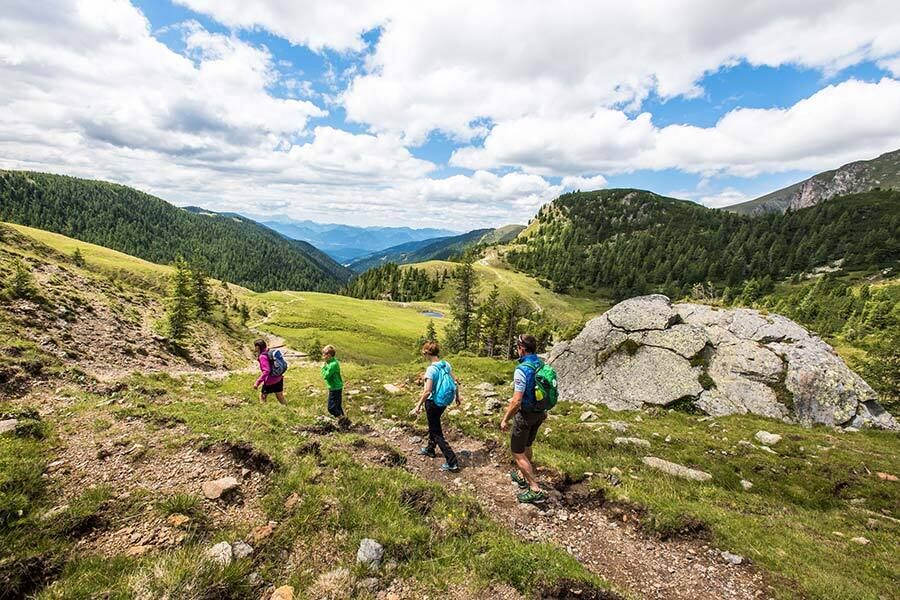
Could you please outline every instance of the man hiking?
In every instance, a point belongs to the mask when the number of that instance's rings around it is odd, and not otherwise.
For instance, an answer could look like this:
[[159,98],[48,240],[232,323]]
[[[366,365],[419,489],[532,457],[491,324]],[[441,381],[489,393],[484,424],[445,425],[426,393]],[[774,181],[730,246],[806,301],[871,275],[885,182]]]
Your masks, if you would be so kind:
[[422,354],[430,363],[424,374],[424,388],[417,404],[411,413],[418,415],[424,405],[428,423],[428,444],[418,453],[432,458],[436,457],[435,448],[439,447],[444,457],[445,461],[441,468],[442,471],[453,472],[459,471],[458,461],[454,452],[445,439],[442,430],[441,417],[447,407],[452,403],[460,404],[458,382],[453,374],[450,364],[439,358],[440,348],[436,341],[429,341],[423,345]]
[[540,426],[546,418],[546,408],[537,400],[535,391],[536,385],[535,377],[542,364],[536,354],[537,342],[533,335],[520,335],[517,340],[519,363],[514,372],[514,392],[500,424],[501,431],[507,431],[512,419],[511,450],[518,469],[511,472],[509,477],[523,490],[516,498],[521,503],[541,504],[547,500],[547,496],[538,483],[533,463],[532,446]]
[[284,384],[283,370],[287,368],[282,359],[282,366],[275,362],[281,358],[281,353],[270,352],[264,339],[256,339],[254,345],[261,373],[254,385],[254,389],[258,389],[262,385],[260,393],[260,401],[265,402],[269,393],[274,394],[279,403],[286,404],[283,390]]

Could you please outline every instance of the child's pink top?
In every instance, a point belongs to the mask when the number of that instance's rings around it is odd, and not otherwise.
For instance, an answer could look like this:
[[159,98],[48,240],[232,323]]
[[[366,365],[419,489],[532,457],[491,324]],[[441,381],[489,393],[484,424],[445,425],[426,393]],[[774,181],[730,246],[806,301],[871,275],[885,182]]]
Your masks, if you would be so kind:
[[269,386],[279,383],[283,380],[283,376],[275,376],[270,374],[271,370],[270,360],[267,353],[261,353],[258,358],[261,374],[256,383],[257,387],[261,384]]

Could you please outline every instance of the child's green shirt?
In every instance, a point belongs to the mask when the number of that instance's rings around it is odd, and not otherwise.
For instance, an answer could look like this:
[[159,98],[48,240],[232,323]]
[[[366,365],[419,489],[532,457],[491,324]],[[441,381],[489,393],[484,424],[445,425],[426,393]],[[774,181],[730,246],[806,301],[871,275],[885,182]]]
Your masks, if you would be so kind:
[[322,366],[321,370],[322,376],[325,381],[327,386],[330,391],[339,390],[343,389],[343,382],[339,363],[335,358],[331,358]]

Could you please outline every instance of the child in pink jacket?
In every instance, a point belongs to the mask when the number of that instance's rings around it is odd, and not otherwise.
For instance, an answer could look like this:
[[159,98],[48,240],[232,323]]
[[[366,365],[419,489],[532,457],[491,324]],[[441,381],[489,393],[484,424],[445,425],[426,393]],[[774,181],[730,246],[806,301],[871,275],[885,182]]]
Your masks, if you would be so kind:
[[283,376],[271,374],[271,360],[268,354],[266,341],[262,339],[258,339],[254,343],[255,350],[257,354],[261,374],[254,385],[254,389],[258,389],[261,384],[260,400],[265,403],[268,394],[275,394],[277,400],[282,404],[286,404],[283,390],[284,386]]

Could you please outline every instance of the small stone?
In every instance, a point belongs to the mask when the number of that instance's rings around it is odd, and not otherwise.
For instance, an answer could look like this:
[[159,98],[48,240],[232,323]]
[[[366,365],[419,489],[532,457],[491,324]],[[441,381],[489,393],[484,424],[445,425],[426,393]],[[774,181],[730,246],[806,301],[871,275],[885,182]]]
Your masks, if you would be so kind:
[[18,423],[18,420],[14,418],[0,421],[0,434],[4,434],[10,432],[14,432]]
[[664,439],[665,442],[667,443],[671,443],[672,439],[671,435],[667,435]]
[[125,553],[127,556],[136,557],[141,556],[147,553],[152,547],[148,545],[136,545],[127,549]]
[[753,486],[755,484],[747,480],[743,480],[743,478],[740,482],[740,484],[745,491],[749,491]]
[[709,481],[713,477],[708,473],[693,469],[655,457],[649,456],[642,459],[645,464],[671,475],[697,481]]
[[190,518],[187,516],[179,513],[175,513],[168,517],[167,522],[169,526],[177,528],[182,526],[190,521]]
[[280,587],[275,590],[270,600],[293,600],[294,596],[294,587],[286,585]]
[[239,483],[237,479],[233,477],[226,477],[215,480],[202,483],[202,490],[206,498],[212,500],[218,499],[223,495],[239,487]]
[[892,474],[884,472],[876,472],[878,478],[883,481],[889,481],[896,482],[898,481],[898,477]]
[[721,557],[727,562],[732,565],[740,565],[744,560],[742,556],[726,551],[721,552]]
[[782,439],[782,435],[775,434],[765,431],[758,431],[754,436],[757,441],[765,446],[769,446],[777,444]]
[[53,507],[49,510],[40,517],[42,521],[50,520],[69,509],[69,504],[64,504]]
[[458,409],[452,409],[446,413],[450,416],[457,416],[460,414],[460,410]]
[[861,537],[854,537],[849,540],[852,542],[861,545],[868,545],[871,541],[864,537],[859,536]]
[[373,593],[377,591],[380,585],[379,579],[374,577],[365,578],[359,582],[359,587],[371,593]]
[[272,534],[274,527],[273,523],[269,523],[269,524],[257,527],[251,532],[250,536],[250,540],[254,543],[258,544]]
[[846,535],[841,532],[835,531],[831,531],[832,535],[834,535],[838,537],[846,537],[844,536]]
[[368,538],[364,538],[360,543],[357,553],[357,563],[373,568],[377,569],[380,564],[384,554],[384,550],[383,546],[373,539]]
[[231,563],[233,556],[232,547],[226,540],[213,546],[206,551],[206,555],[213,561],[223,566],[225,566]]
[[246,558],[253,554],[254,550],[252,546],[244,542],[239,540],[232,544],[232,552],[235,559],[241,559]]
[[409,443],[413,445],[421,444],[423,440],[424,439],[420,436],[416,435],[409,438]]
[[592,411],[583,411],[580,416],[580,421],[583,422],[596,421],[599,417]]
[[617,437],[613,440],[615,445],[631,445],[646,448],[650,448],[651,445],[649,441],[643,439],[631,437]]
[[391,394],[398,394],[402,392],[402,389],[398,386],[394,384],[384,384],[383,386],[385,390],[386,391]]
[[290,494],[287,498],[284,503],[284,508],[289,511],[294,509],[301,499],[301,496],[295,492]]
[[490,398],[485,400],[484,411],[489,414],[497,412],[503,408],[503,403],[495,398]]

